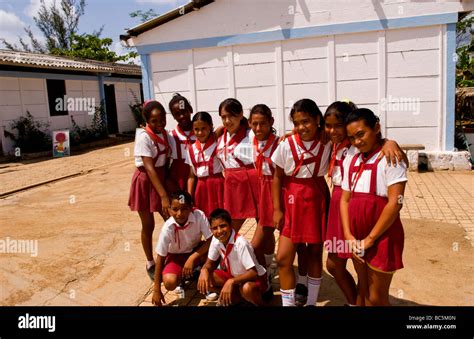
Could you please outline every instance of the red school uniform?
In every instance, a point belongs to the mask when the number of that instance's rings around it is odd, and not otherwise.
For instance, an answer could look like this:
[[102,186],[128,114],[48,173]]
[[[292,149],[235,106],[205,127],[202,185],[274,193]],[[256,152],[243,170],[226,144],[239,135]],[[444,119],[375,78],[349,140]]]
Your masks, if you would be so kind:
[[162,208],[161,203],[161,198],[155,189],[147,174],[141,156],[151,157],[155,166],[156,171],[161,182],[164,183],[165,177],[165,168],[167,165],[169,154],[169,146],[166,133],[157,135],[147,126],[146,129],[138,129],[136,135],[134,152],[136,169],[133,175],[131,184],[128,204],[133,212],[134,211],[161,212]]
[[204,212],[208,217],[215,208],[224,208],[224,179],[222,175],[223,168],[221,163],[217,157],[217,142],[213,133],[203,146],[199,140],[189,147],[185,162],[190,166],[195,176],[198,178],[194,196],[195,206]]
[[171,156],[173,160],[172,166],[172,170],[170,173],[171,178],[173,178],[178,185],[180,189],[187,190],[187,181],[189,177],[189,173],[190,169],[189,165],[185,163],[186,153],[188,152],[188,148],[197,140],[192,130],[187,132],[182,130],[178,125],[175,129],[170,132],[169,131],[171,151]]
[[[352,192],[349,207],[350,228],[351,232],[357,240],[364,240],[375,225],[388,201],[387,196],[388,186],[400,182],[407,181],[406,166],[402,161],[397,167],[387,165],[385,157],[378,159],[381,147],[365,157],[360,152],[344,159],[344,177],[341,189]],[[365,252],[364,258],[370,267],[383,272],[390,273],[403,267],[402,256],[404,244],[404,230],[398,215],[394,222],[376,241],[374,245]]]
[[347,140],[341,143],[332,145],[331,159],[329,164],[328,175],[331,179],[333,186],[332,196],[330,202],[327,228],[324,237],[327,251],[331,253],[337,253],[337,256],[344,259],[351,258],[353,254],[350,252],[345,252],[343,247],[339,244],[344,244],[345,239],[340,214],[340,200],[342,195],[342,191],[341,187],[343,175],[343,169],[342,164],[347,155],[356,153],[355,148],[351,146],[350,142]]
[[275,171],[273,162],[272,162],[271,158],[278,145],[278,137],[271,133],[270,136],[266,141],[258,141],[253,134],[254,161],[259,181],[259,195],[258,212],[259,220],[258,225],[262,227],[274,227],[273,218],[273,206],[272,191],[273,176]]
[[236,133],[232,135],[225,129],[223,135],[219,138],[218,145],[217,155],[224,167],[224,208],[229,211],[233,219],[258,218],[258,205],[260,193],[257,171],[253,163],[253,145],[250,143],[249,134],[251,130],[242,126]]
[[281,235],[291,239],[293,243],[308,243],[315,244],[323,242],[323,230],[326,226],[327,212],[329,201],[329,190],[324,178],[327,168],[330,149],[330,145],[322,145],[320,141],[303,142],[297,133],[281,142],[271,158],[274,164],[282,168],[285,173],[283,185],[284,190],[285,222]]

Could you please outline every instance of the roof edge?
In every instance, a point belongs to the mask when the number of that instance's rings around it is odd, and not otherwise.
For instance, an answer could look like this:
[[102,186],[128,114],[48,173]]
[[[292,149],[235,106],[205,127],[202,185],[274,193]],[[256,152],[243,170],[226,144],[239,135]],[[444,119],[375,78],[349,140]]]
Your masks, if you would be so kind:
[[192,0],[192,1],[183,6],[177,8],[157,17],[143,23],[132,28],[128,30],[126,35],[120,35],[120,40],[126,41],[132,37],[136,37],[141,34],[152,29],[162,25],[175,19],[199,9],[209,4],[214,2],[214,0]]

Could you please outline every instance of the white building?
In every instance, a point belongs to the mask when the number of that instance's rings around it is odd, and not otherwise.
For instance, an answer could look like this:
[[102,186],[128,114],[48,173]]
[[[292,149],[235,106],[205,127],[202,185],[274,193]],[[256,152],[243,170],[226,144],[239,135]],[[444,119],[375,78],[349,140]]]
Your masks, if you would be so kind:
[[[5,136],[4,130],[11,131],[10,124],[28,111],[32,114],[35,119],[49,123],[51,131],[60,129],[71,128],[71,115],[80,127],[89,126],[93,117],[93,110],[90,106],[98,106],[105,101],[107,116],[108,132],[111,134],[134,130],[136,126],[134,118],[128,105],[135,103],[135,96],[141,103],[141,71],[139,66],[127,65],[94,61],[80,61],[67,58],[48,55],[0,50],[0,141],[3,154],[10,154],[13,150],[13,141]],[[56,101],[59,97],[63,101]]]
[[[287,115],[293,102],[305,97],[315,100],[323,112],[327,106],[335,100],[350,99],[360,107],[370,108],[380,116],[384,135],[403,144],[423,144],[427,151],[452,151],[454,147],[455,53],[455,36],[458,13],[474,9],[474,2],[457,0],[434,1],[378,0],[214,0],[193,1],[182,7],[130,29],[121,39],[136,47],[141,56],[144,94],[145,99],[156,98],[166,106],[175,91],[190,99],[195,111],[209,111],[219,125],[217,109],[220,102],[227,97],[234,97],[241,101],[246,111],[257,103],[265,103],[273,110],[276,120],[275,126],[280,133],[292,127]],[[175,121],[170,116],[168,126],[174,127]]]

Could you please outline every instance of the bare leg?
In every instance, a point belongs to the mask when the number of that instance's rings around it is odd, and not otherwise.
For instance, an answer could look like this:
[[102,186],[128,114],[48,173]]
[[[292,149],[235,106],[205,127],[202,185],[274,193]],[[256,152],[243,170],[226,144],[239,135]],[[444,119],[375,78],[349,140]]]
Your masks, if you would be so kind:
[[276,256],[276,260],[278,264],[280,281],[280,287],[282,290],[295,289],[295,276],[293,268],[293,262],[295,257],[296,251],[296,245],[292,243],[291,239],[284,236],[280,236],[279,241],[279,245],[278,250]]
[[153,254],[153,234],[155,223],[153,213],[148,212],[138,211],[141,221],[142,225],[141,236],[141,240],[144,251],[148,261],[154,261]]
[[347,259],[339,258],[336,253],[329,253],[326,266],[330,274],[335,278],[336,282],[343,293],[348,303],[355,306],[357,299],[357,288],[354,280],[352,276],[349,272],[346,267],[347,263]]
[[368,281],[368,298],[371,306],[390,306],[389,299],[389,291],[390,285],[394,274],[379,272],[367,267]]

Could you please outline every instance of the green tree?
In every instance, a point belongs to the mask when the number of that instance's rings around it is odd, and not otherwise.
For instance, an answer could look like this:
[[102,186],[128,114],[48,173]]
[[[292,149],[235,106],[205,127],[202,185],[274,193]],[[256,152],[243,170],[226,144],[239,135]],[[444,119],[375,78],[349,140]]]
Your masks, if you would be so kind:
[[100,38],[99,36],[92,34],[86,34],[78,35],[74,34],[73,36],[72,43],[69,49],[53,49],[52,54],[69,56],[84,59],[89,59],[108,62],[126,61],[127,60],[138,56],[137,52],[130,52],[124,55],[120,56],[109,49],[113,41],[111,38]]
[[150,9],[146,11],[139,10],[129,13],[129,16],[132,18],[139,18],[142,23],[147,21],[153,18],[158,16],[158,14],[152,9]]
[[457,56],[456,64],[457,68],[456,75],[456,87],[474,87],[474,41],[473,37],[474,31],[474,17],[473,12],[463,13],[456,26],[456,38],[457,48],[456,52]]
[[10,43],[4,39],[1,39],[6,48],[13,50],[21,50],[31,52],[46,53],[50,53],[56,49],[67,50],[71,47],[73,36],[77,32],[80,18],[84,13],[85,5],[85,0],[62,0],[58,6],[54,1],[49,8],[47,7],[44,0],[41,0],[41,5],[39,10],[37,16],[33,18],[36,25],[45,37],[46,43],[42,44],[34,35],[30,27],[24,29],[30,40],[30,46],[23,39],[19,37],[21,48],[14,44]]

